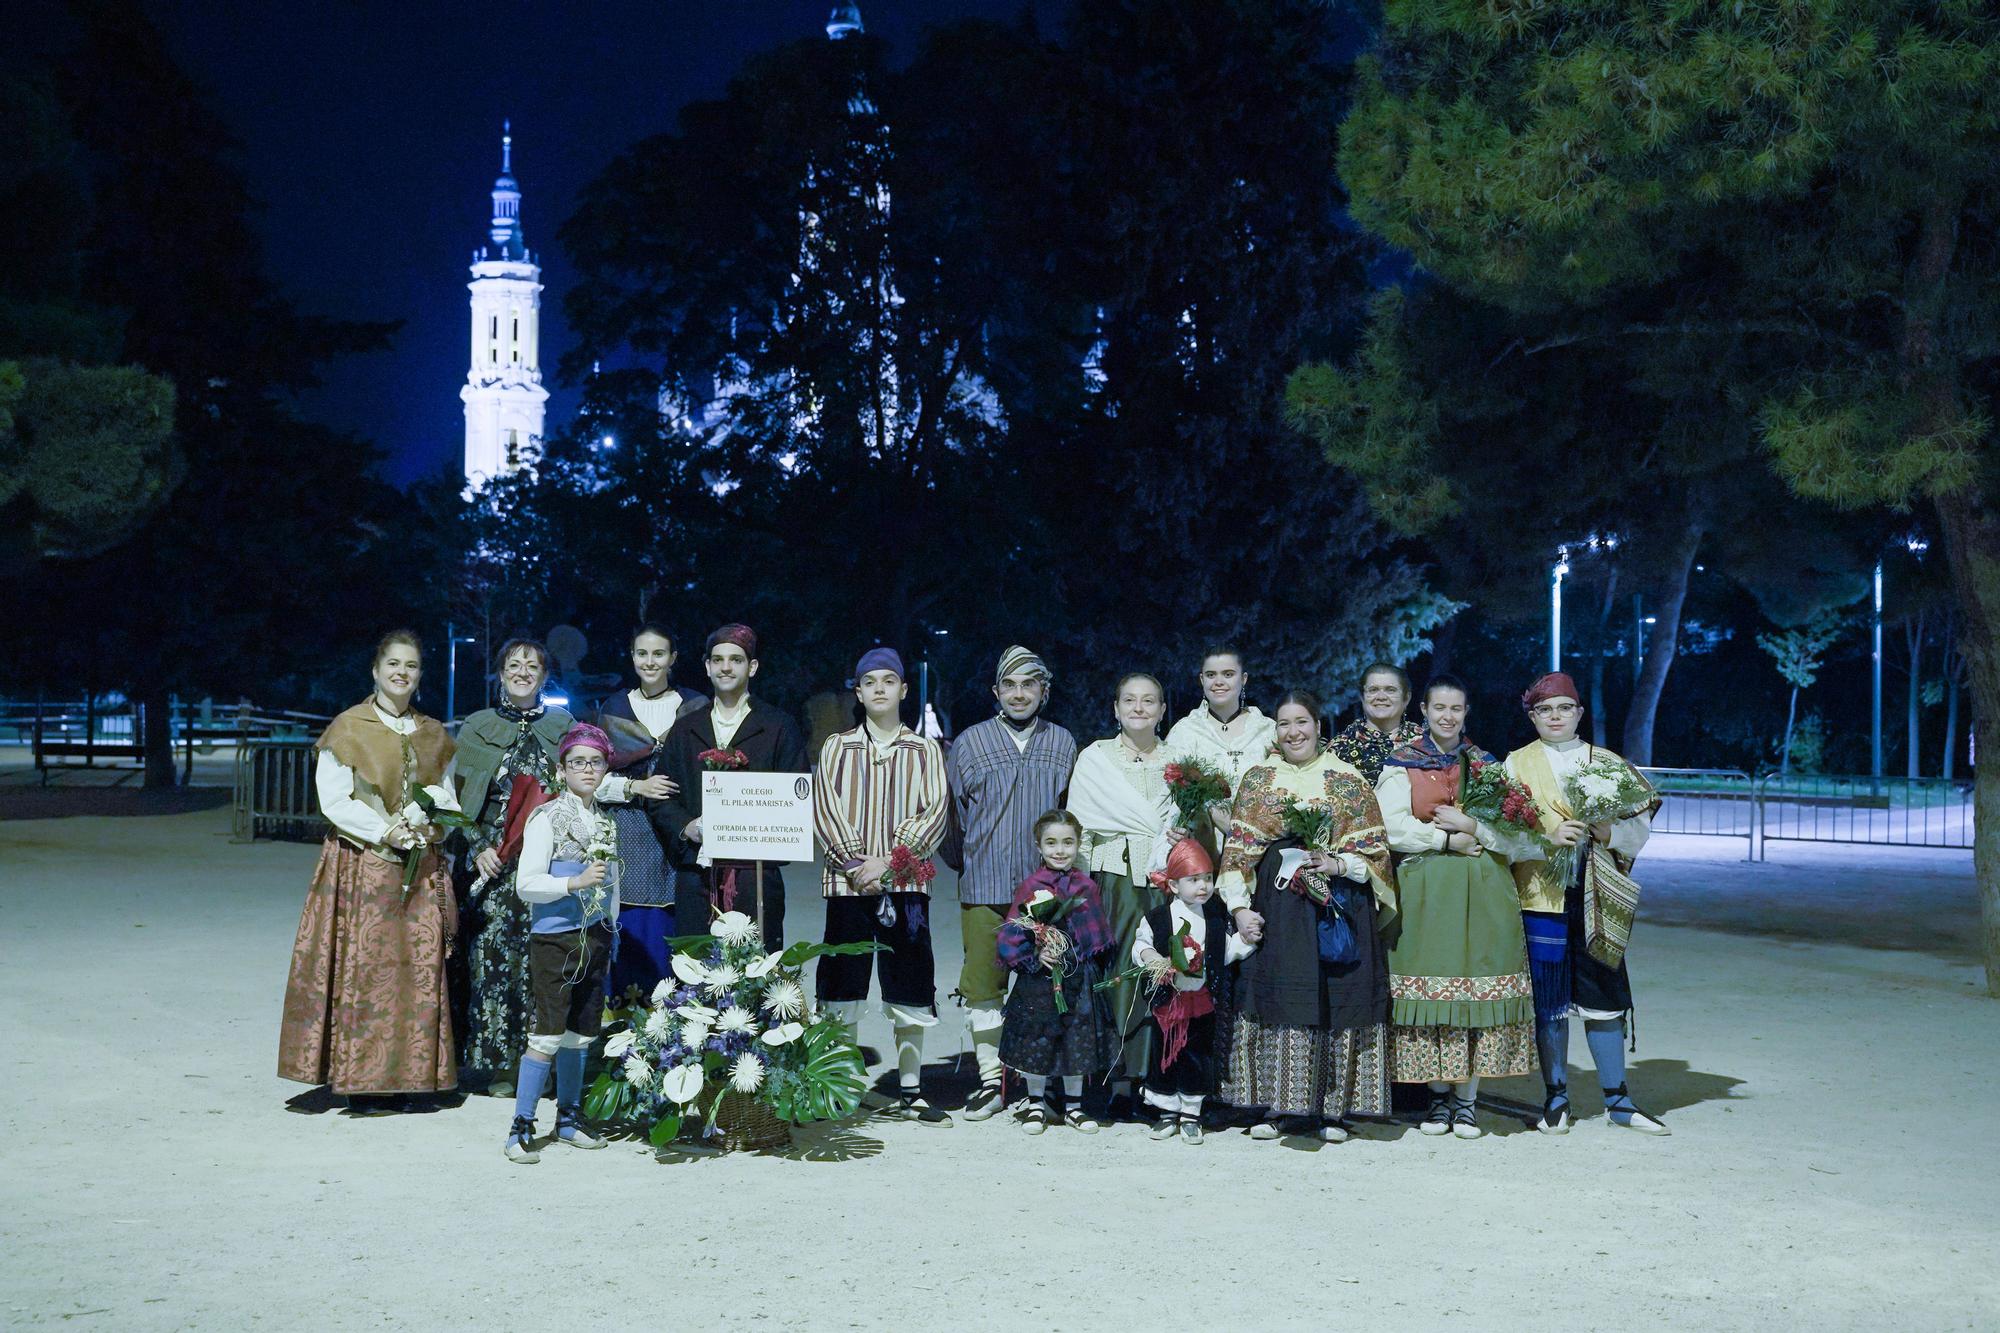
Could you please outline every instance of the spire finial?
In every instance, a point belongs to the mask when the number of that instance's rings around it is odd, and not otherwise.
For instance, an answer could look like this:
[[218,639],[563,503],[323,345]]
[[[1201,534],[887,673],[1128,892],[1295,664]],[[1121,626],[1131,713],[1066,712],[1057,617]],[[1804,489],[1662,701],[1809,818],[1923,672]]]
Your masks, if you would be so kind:
[[502,174],[511,174],[511,120],[506,118],[503,122],[503,157]]
[[842,4],[833,7],[826,29],[829,39],[837,41],[858,33],[865,31],[858,4]]

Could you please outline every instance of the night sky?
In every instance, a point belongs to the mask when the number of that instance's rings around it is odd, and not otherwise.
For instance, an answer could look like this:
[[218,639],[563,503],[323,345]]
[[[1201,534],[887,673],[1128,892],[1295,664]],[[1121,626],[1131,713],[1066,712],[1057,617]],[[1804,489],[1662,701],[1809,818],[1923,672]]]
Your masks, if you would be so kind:
[[[582,188],[617,152],[638,139],[672,128],[680,105],[718,95],[747,56],[804,37],[822,39],[831,5],[817,0],[647,0],[535,5],[502,0],[476,6],[358,0],[305,7],[247,0],[150,5],[181,63],[204,87],[241,141],[251,191],[262,203],[268,270],[305,312],[405,322],[390,351],[336,362],[301,408],[310,417],[374,440],[388,456],[386,473],[398,483],[460,463],[468,330],[467,263],[485,236],[502,119],[511,117],[526,236],[544,269],[543,365],[553,434],[574,407],[575,394],[554,381],[554,366],[571,344],[560,306],[570,278],[554,237]],[[1020,7],[1000,0],[869,0],[860,7],[867,28],[907,59],[924,26],[970,16],[1007,17]]]

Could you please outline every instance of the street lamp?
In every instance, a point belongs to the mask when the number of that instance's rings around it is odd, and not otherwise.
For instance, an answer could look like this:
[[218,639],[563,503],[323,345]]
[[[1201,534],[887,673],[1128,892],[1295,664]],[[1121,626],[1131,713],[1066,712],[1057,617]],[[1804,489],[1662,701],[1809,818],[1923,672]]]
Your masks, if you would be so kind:
[[[1883,562],[1879,554],[1873,570],[1872,591],[1871,655],[1872,661],[1872,692],[1871,711],[1872,745],[1871,776],[1879,780],[1884,774],[1883,751],[1883,635],[1884,573]],[[1907,552],[1920,558],[1928,551],[1929,541],[1919,532],[1913,530],[1902,538],[1900,543]]]
[[1562,641],[1562,581],[1571,570],[1569,559],[1571,545],[1581,547],[1585,553],[1610,552],[1617,550],[1620,539],[1616,533],[1603,535],[1593,532],[1579,542],[1559,544],[1555,562],[1551,569],[1550,586],[1550,672],[1561,671]]
[[477,638],[472,636],[456,636],[454,624],[447,622],[448,653],[446,722],[450,722],[455,716],[456,676],[456,651],[459,644],[469,644],[478,642]]

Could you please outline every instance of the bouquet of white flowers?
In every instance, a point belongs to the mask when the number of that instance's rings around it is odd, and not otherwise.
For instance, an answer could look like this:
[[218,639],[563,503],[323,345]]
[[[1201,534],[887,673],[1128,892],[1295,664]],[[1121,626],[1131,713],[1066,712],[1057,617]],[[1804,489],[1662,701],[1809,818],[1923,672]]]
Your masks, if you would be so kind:
[[[1652,787],[1625,761],[1615,756],[1606,755],[1587,762],[1564,781],[1564,797],[1574,819],[1593,825],[1623,819],[1652,807],[1658,799]],[[1580,849],[1588,844],[1580,843],[1576,846],[1554,848],[1549,859],[1558,884],[1569,885]]]
[[676,937],[671,975],[659,983],[641,1020],[608,1038],[605,1051],[610,1066],[594,1082],[585,1107],[596,1120],[639,1124],[656,1147],[669,1144],[695,1119],[712,1128],[728,1097],[755,1099],[787,1125],[842,1118],[859,1108],[866,1068],[844,1025],[815,1009],[806,996],[800,965],[818,955],[871,953],[881,946],[871,943],[833,946],[801,942],[779,953],[766,953],[758,925],[746,914],[731,911],[717,917],[708,936]]

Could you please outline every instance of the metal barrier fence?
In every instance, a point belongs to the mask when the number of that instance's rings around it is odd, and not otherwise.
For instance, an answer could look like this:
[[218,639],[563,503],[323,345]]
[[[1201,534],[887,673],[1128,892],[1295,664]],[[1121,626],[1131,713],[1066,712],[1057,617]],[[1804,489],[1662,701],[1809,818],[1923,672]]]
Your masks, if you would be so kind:
[[1745,838],[1748,859],[1762,861],[1768,840],[1970,849],[1975,826],[1971,780],[1830,775],[1750,775],[1740,770],[1648,768],[1642,770],[1665,798],[1653,821],[1654,832]]
[[302,841],[318,841],[328,827],[319,807],[314,781],[316,754],[312,738],[263,738],[247,740],[236,747],[232,832],[235,841],[253,841],[260,837]]

